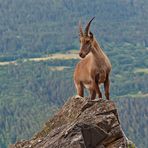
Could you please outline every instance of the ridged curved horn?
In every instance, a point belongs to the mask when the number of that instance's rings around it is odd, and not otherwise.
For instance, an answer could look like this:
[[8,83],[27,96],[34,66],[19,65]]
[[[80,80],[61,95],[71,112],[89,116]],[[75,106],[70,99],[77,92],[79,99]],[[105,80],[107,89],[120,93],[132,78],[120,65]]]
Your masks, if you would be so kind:
[[79,35],[80,37],[83,36],[83,32],[81,23],[81,19],[79,22]]
[[95,17],[93,17],[88,23],[85,29],[85,36],[88,36],[90,25],[91,23]]

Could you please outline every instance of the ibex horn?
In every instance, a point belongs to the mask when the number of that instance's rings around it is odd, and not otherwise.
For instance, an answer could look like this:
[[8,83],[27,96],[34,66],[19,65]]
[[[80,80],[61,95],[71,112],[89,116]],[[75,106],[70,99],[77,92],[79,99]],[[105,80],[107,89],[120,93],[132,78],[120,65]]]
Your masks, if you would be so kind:
[[81,21],[79,21],[79,36],[83,36],[83,32],[82,28]]
[[95,17],[93,17],[88,23],[85,29],[85,36],[88,36],[90,25],[91,23]]

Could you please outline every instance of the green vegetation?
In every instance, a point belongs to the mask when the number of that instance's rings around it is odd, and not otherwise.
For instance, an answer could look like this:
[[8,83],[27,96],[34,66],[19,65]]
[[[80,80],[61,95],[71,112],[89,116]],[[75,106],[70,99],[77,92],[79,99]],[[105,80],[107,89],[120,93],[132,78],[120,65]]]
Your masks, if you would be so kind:
[[51,53],[71,49],[76,49],[79,47],[77,38],[78,34],[78,22],[81,17],[83,24],[87,22],[91,17],[95,16],[96,18],[92,25],[92,30],[95,34],[99,40],[102,45],[103,45],[109,42],[113,42],[116,44],[121,44],[125,42],[135,44],[139,44],[143,46],[148,46],[147,28],[148,24],[148,0],[111,0],[96,0],[92,1],[84,0],[79,1],[79,0],[39,0],[0,0],[0,37],[1,35],[0,44],[0,51],[1,55],[0,60],[10,60],[18,58],[27,57],[37,57],[43,54]]
[[137,148],[143,148],[147,147],[148,143],[147,138],[146,139],[148,132],[147,126],[148,118],[147,120],[148,109],[147,107],[148,101],[147,97],[143,98],[140,97],[138,98],[125,97],[121,99],[118,98],[116,99],[115,100],[118,105],[118,109],[122,125],[122,127],[127,137],[134,142]]
[[[148,143],[147,139],[148,131],[147,125],[148,121],[148,99],[146,99],[148,95],[148,36],[147,38],[148,30],[148,0],[96,0],[92,1],[84,0],[79,1],[75,0],[0,0],[0,76],[0,147],[7,148],[8,144],[17,142],[17,140],[30,138],[36,131],[40,129],[43,124],[65,101],[70,96],[75,95],[75,91],[73,81],[73,71],[78,59],[65,58],[63,59],[58,58],[48,59],[48,54],[59,53],[71,53],[70,49],[79,49],[78,34],[78,22],[81,17],[83,25],[94,15],[96,18],[91,27],[100,44],[111,60],[113,69],[111,76],[111,98],[114,98],[118,105],[123,127],[128,137],[135,142],[137,147],[141,148],[148,147]],[[30,61],[30,58],[36,58]]]

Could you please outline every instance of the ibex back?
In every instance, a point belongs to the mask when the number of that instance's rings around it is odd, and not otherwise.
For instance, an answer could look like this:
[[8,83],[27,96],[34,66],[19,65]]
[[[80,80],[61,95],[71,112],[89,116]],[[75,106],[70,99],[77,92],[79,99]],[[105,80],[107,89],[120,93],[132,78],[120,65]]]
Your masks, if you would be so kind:
[[109,101],[110,95],[110,83],[109,76],[111,69],[111,64],[108,58],[101,48],[100,47],[92,32],[90,32],[90,25],[92,21],[95,18],[92,18],[88,23],[86,27],[84,33],[82,29],[81,23],[79,23],[79,27],[80,43],[80,49],[79,56],[82,58],[76,66],[74,73],[74,81],[77,92],[77,95],[83,97],[84,93],[84,87],[88,89],[90,93],[90,99],[92,100],[96,98],[96,93],[100,99],[101,97],[102,99],[102,94],[99,88],[99,84],[104,83],[104,87],[106,99],[108,99]]

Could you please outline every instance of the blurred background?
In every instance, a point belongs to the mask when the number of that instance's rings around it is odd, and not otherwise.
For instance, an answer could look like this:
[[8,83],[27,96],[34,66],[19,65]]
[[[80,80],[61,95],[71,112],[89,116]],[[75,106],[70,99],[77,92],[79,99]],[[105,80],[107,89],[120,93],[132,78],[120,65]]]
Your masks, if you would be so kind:
[[77,54],[79,49],[78,27],[78,23],[81,18],[83,27],[84,28],[87,22],[95,15],[95,19],[91,25],[91,29],[101,46],[109,57],[112,63],[111,84],[111,99],[117,102],[121,121],[124,130],[127,136],[136,144],[138,148],[148,148],[148,142],[147,138],[148,134],[148,47],[148,0],[100,0],[37,0],[0,0],[0,148],[7,148],[9,143],[14,143],[21,139],[28,139],[34,135],[42,127],[44,122],[48,120],[51,115],[61,107],[68,98],[76,94],[73,82],[73,74],[74,68],[79,59]]

